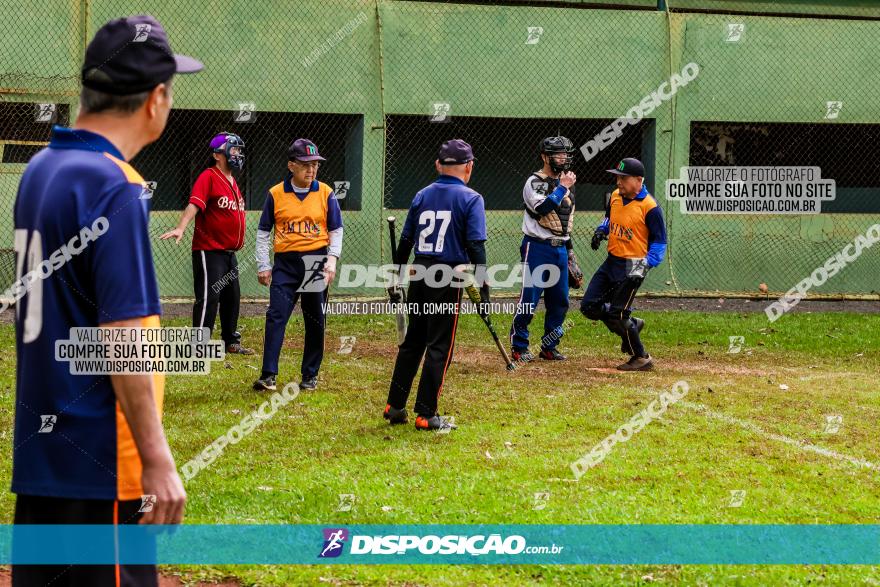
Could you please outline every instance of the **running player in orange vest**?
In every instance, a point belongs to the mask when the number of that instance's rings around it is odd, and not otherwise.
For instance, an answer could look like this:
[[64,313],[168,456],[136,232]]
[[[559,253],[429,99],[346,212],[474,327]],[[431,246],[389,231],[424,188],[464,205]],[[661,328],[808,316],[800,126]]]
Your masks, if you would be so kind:
[[580,310],[589,320],[600,320],[614,333],[622,337],[621,351],[630,355],[630,359],[616,368],[623,371],[645,371],[653,369],[653,361],[640,340],[640,333],[644,326],[644,320],[631,316],[632,302],[648,270],[660,264],[665,256],[667,238],[662,210],[644,185],[645,166],[638,160],[631,157],[621,161],[616,168],[608,171],[616,176],[617,189],[612,193],[603,222],[596,229],[591,244],[592,250],[598,250],[601,240],[608,239],[608,256],[591,279],[581,303]]

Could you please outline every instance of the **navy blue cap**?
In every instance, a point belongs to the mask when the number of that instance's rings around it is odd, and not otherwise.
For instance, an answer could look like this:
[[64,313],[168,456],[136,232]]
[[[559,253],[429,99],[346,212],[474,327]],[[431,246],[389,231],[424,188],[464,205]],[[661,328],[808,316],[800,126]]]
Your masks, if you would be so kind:
[[316,145],[308,139],[300,138],[293,142],[288,149],[288,159],[292,161],[295,160],[306,162],[313,161],[327,161],[319,153]]
[[147,91],[168,80],[176,73],[194,73],[204,68],[203,64],[194,58],[172,53],[164,27],[153,17],[148,15],[138,15],[111,20],[99,29],[87,47],[82,70],[82,85],[88,88],[114,95],[129,95]]
[[474,160],[475,158],[473,154],[471,145],[460,139],[453,139],[443,143],[439,151],[438,158],[441,164],[445,165],[458,164],[463,164]]
[[632,176],[645,177],[645,171],[644,166],[638,159],[632,158],[626,158],[621,160],[615,169],[606,170],[610,173],[621,176]]

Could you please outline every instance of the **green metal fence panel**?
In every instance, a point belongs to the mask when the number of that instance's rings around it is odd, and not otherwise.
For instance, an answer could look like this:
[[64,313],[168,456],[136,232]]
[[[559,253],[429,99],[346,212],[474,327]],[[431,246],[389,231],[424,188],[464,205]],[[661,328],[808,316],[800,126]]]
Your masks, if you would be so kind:
[[665,0],[670,9],[681,11],[715,11],[746,12],[760,14],[792,14],[831,17],[845,17],[880,18],[880,7],[873,0],[787,0],[771,2],[758,0]]
[[[326,182],[347,181],[357,189],[343,204],[346,235],[345,263],[375,263],[380,257],[380,241],[372,237],[380,227],[383,147],[379,48],[375,1],[299,1],[295,3],[260,3],[237,1],[212,5],[210,19],[186,1],[167,0],[150,4],[148,10],[165,25],[175,51],[198,56],[206,65],[202,73],[179,80],[175,87],[175,117],[162,139],[136,157],[134,163],[147,180],[157,181],[152,219],[150,232],[156,236],[173,227],[186,203],[192,183],[208,162],[207,142],[221,129],[237,133],[244,139],[248,156],[246,168],[238,180],[248,204],[248,240],[239,256],[242,296],[267,297],[268,289],[257,284],[253,252],[257,221],[268,189],[282,180],[286,172],[286,147],[301,135],[315,141],[329,160],[318,179]],[[169,297],[193,296],[189,245],[153,240],[162,294]],[[90,18],[90,31],[116,15],[137,11],[130,1],[96,1]],[[249,117],[240,116],[242,105],[252,110]],[[348,210],[356,199],[356,210]]]
[[3,9],[3,17],[0,21],[0,36],[3,40],[4,48],[0,55],[0,90],[4,93],[14,92],[71,95],[78,91],[78,78],[82,60],[85,12],[85,4],[77,0],[48,0],[44,2],[31,2],[4,0],[0,5]]
[[640,8],[648,10],[656,10],[658,6],[657,0],[560,0],[536,0],[531,4],[552,3],[557,5],[562,4],[569,4],[587,8],[591,8],[595,7],[602,8]]
[[[539,167],[538,140],[561,132],[583,146],[692,62],[700,68],[696,78],[588,159],[577,152],[574,167],[578,177],[574,244],[587,273],[603,258],[589,249],[589,241],[613,182],[605,170],[625,155],[640,157],[648,170],[647,183],[666,213],[670,242],[668,261],[650,273],[643,289],[652,292],[754,292],[760,282],[776,291],[788,289],[875,222],[880,211],[880,135],[878,22],[829,16],[872,16],[869,3],[669,1],[672,12],[659,11],[654,1],[544,3],[501,5],[387,0],[337,0],[260,3],[233,0],[195,8],[188,0],[158,0],[147,5],[129,0],[53,0],[37,9],[12,0],[0,0],[6,49],[0,59],[0,278],[12,276],[12,209],[19,177],[29,156],[44,143],[51,125],[37,120],[38,104],[55,104],[58,123],[75,118],[81,56],[96,28],[113,17],[149,11],[165,24],[174,50],[201,58],[206,71],[174,81],[175,106],[166,133],[131,162],[147,180],[156,182],[150,228],[161,293],[166,299],[193,296],[189,232],[179,246],[158,237],[176,224],[196,176],[209,163],[207,141],[221,129],[241,134],[247,145],[247,165],[238,178],[249,208],[247,242],[239,258],[243,296],[267,297],[267,289],[257,284],[252,254],[256,225],[267,190],[285,176],[287,145],[301,135],[314,140],[328,159],[318,179],[348,187],[342,204],[345,227],[343,264],[389,263],[385,218],[392,213],[402,221],[414,193],[433,179],[435,154],[442,140],[455,137],[471,141],[478,159],[471,185],[486,198],[489,263],[518,264],[522,217],[521,190],[527,176]],[[683,214],[665,198],[665,183],[687,165],[817,165],[838,183],[838,200],[820,215],[788,216]],[[877,292],[878,253],[866,252],[858,270],[846,271],[815,290],[820,293],[859,294]],[[788,11],[826,16],[810,18],[688,12],[692,10]],[[382,289],[361,287],[335,293],[376,296]]]
[[[459,136],[471,142],[478,160],[471,185],[484,196],[488,211],[488,254],[492,263],[517,264],[522,233],[522,187],[529,175],[540,167],[537,148],[541,138],[559,133],[582,145],[666,79],[668,38],[665,14],[656,11],[590,10],[556,7],[490,6],[392,1],[381,5],[387,131],[385,205],[399,207],[431,180],[434,154],[443,137]],[[589,249],[590,236],[601,219],[605,193],[613,189],[607,169],[624,156],[642,157],[648,152],[668,159],[668,140],[651,132],[643,137],[640,128],[631,128],[624,139],[589,163],[578,156],[574,169],[579,178],[576,188],[579,213],[575,224],[574,241],[576,253],[585,261],[599,257]],[[656,290],[668,289],[664,267],[651,276],[648,286]],[[433,121],[432,106],[443,104],[446,114],[441,121]],[[668,106],[652,114],[663,125],[668,125]],[[405,125],[402,115],[410,115]]]
[[[700,65],[700,76],[677,95],[676,160],[669,172],[676,178],[682,165],[816,165],[837,181],[837,205],[865,210],[861,214],[833,213],[797,216],[740,215],[728,217],[679,214],[673,206],[668,209],[674,228],[672,259],[678,288],[682,290],[724,290],[756,292],[762,282],[774,291],[789,289],[878,220],[879,164],[876,159],[880,109],[873,97],[880,88],[880,72],[868,65],[878,24],[868,21],[717,15],[677,14],[671,16],[681,48],[680,63],[694,61]],[[880,256],[872,251],[859,260],[859,270],[842,272],[813,293],[870,293],[879,290],[875,277],[880,266]],[[734,41],[730,38],[731,26],[742,27]],[[842,104],[838,113],[829,109],[829,102]]]

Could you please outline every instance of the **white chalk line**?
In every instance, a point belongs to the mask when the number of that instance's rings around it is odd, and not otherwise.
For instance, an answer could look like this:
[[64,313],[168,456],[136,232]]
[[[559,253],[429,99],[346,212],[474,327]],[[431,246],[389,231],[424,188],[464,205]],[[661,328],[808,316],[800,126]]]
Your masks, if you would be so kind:
[[709,418],[738,426],[759,436],[795,447],[803,451],[817,454],[837,460],[844,461],[861,467],[878,470],[880,466],[869,461],[847,455],[806,442],[779,434],[768,432],[754,423],[714,411],[702,404],[681,400],[677,405],[696,411]]

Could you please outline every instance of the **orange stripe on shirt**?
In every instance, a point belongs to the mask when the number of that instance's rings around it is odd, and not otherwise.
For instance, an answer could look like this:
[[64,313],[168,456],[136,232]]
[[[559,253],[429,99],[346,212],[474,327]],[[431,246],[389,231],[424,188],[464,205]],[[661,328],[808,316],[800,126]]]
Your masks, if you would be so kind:
[[[116,406],[117,436],[117,495],[119,500],[125,500],[140,499],[143,494],[141,482],[142,464],[138,450],[127,421],[118,400]],[[158,373],[152,375],[152,392],[161,422],[164,399],[164,374]],[[158,316],[150,316],[142,319],[142,326],[148,328],[157,328],[161,325]]]
[[115,583],[116,587],[121,587],[121,572],[119,560],[119,501],[115,499],[113,513],[114,535],[115,563]]
[[140,173],[135,170],[130,164],[123,160],[117,158],[105,152],[104,156],[114,162],[124,173],[127,179],[130,183],[143,184],[144,180]]

